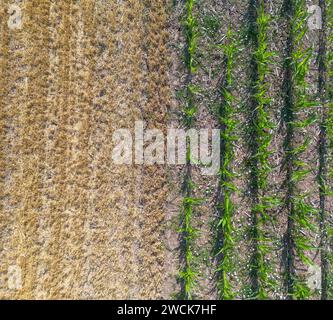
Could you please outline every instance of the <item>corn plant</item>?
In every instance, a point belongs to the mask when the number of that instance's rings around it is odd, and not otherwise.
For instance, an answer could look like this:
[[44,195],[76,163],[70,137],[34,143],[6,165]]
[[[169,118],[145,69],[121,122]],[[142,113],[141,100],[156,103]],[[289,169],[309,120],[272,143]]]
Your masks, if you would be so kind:
[[225,60],[225,79],[221,89],[222,101],[219,106],[217,114],[221,131],[222,144],[221,157],[221,167],[219,175],[219,185],[217,199],[217,208],[219,221],[216,226],[217,244],[217,252],[216,254],[218,262],[217,275],[217,288],[220,299],[227,300],[233,299],[235,295],[230,279],[230,274],[235,271],[234,262],[233,258],[235,253],[234,249],[235,241],[233,234],[234,232],[232,219],[234,212],[234,206],[232,196],[237,189],[233,183],[234,173],[232,167],[235,155],[234,150],[237,139],[235,131],[236,131],[237,122],[235,119],[235,111],[234,104],[235,98],[232,93],[233,83],[234,58],[237,51],[237,44],[235,41],[235,36],[229,28],[226,44],[218,46],[223,49]]
[[[192,224],[192,218],[195,206],[199,205],[201,201],[193,197],[193,192],[194,184],[192,180],[192,166],[190,144],[187,138],[186,146],[187,150],[185,179],[184,178],[183,189],[184,195],[181,213],[181,226],[179,231],[181,235],[184,256],[182,269],[179,274],[182,289],[181,296],[183,298],[189,300],[193,299],[193,288],[196,283],[197,274],[194,270],[193,265],[193,247],[195,236],[197,231]],[[193,76],[196,71],[195,56],[197,44],[197,21],[193,13],[195,1],[193,0],[186,0],[186,7],[185,30],[186,43],[185,58],[185,63],[187,70],[187,85],[184,96],[185,104],[183,111],[183,118],[186,129],[188,129],[193,125],[197,111],[197,107],[195,101],[196,87],[193,85],[192,80]]]
[[278,203],[277,199],[267,196],[268,176],[271,171],[269,159],[271,152],[269,149],[271,142],[273,125],[270,119],[268,112],[271,101],[268,92],[268,88],[267,77],[270,71],[269,66],[271,64],[273,53],[268,50],[267,32],[268,31],[270,16],[265,12],[264,1],[253,1],[253,17],[254,23],[251,30],[252,40],[251,76],[250,119],[248,130],[250,158],[248,162],[250,171],[250,192],[252,200],[250,237],[253,248],[253,251],[250,262],[250,274],[252,291],[251,296],[260,299],[267,299],[270,291],[273,289],[275,284],[271,277],[272,271],[272,267],[269,263],[268,255],[272,252],[272,240],[267,229],[267,223],[272,221],[269,213],[270,209]]
[[288,217],[287,230],[285,238],[286,252],[286,270],[285,270],[287,293],[289,299],[302,299],[309,298],[311,292],[306,283],[305,279],[296,272],[296,262],[308,265],[312,263],[307,254],[313,247],[308,236],[309,232],[315,229],[312,220],[315,210],[307,201],[308,195],[300,190],[301,184],[310,172],[309,166],[301,157],[307,149],[310,142],[310,138],[304,138],[301,143],[296,143],[295,137],[303,134],[314,119],[310,114],[310,108],[317,105],[308,101],[307,94],[307,86],[305,78],[309,70],[309,65],[312,54],[312,50],[304,48],[304,37],[307,31],[307,13],[305,0],[290,0],[287,2],[288,8],[288,15],[289,33],[287,45],[288,49],[285,67],[286,71],[285,79],[286,83],[284,118],[287,132],[284,146],[286,158],[285,161],[287,190],[286,205],[288,212]]

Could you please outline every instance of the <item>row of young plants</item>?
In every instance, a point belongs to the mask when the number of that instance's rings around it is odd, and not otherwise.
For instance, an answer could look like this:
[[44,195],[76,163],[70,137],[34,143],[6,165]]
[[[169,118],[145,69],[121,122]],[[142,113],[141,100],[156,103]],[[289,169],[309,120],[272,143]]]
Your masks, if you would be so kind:
[[221,168],[219,172],[219,181],[217,193],[217,202],[216,206],[218,219],[215,232],[216,236],[215,252],[217,264],[216,274],[218,295],[221,300],[230,300],[235,298],[236,294],[230,278],[231,274],[235,272],[235,245],[236,241],[235,236],[233,220],[235,211],[235,207],[233,201],[233,196],[237,190],[234,180],[235,174],[233,168],[235,157],[235,143],[238,139],[236,132],[238,122],[236,116],[237,111],[235,105],[236,102],[233,94],[234,84],[234,76],[235,60],[238,50],[236,36],[229,28],[224,44],[217,46],[223,50],[224,64],[223,72],[225,72],[224,80],[220,89],[221,100],[216,111],[216,114],[221,132]]
[[269,51],[268,44],[268,37],[270,17],[265,11],[265,4],[263,0],[257,0],[252,2],[250,27],[249,39],[251,42],[251,82],[249,108],[249,121],[247,129],[247,134],[250,158],[248,160],[249,172],[250,170],[249,188],[251,199],[251,216],[250,237],[252,253],[250,259],[250,274],[251,288],[250,297],[258,299],[267,299],[275,286],[272,275],[273,269],[270,257],[272,254],[274,242],[269,231],[268,223],[272,223],[271,209],[279,203],[278,199],[267,194],[267,190],[269,185],[268,178],[271,171],[270,158],[271,152],[270,148],[272,139],[273,125],[269,113],[271,102],[268,85],[268,79],[273,53]]
[[[193,164],[191,157],[190,141],[187,138],[186,145],[186,162],[183,185],[183,198],[181,212],[180,232],[181,242],[181,255],[182,265],[179,274],[179,278],[181,286],[180,298],[188,300],[193,299],[193,291],[197,278],[197,273],[194,269],[194,243],[197,231],[193,226],[193,217],[195,208],[202,202],[195,198],[193,194],[194,185],[192,172]],[[185,42],[185,64],[187,72],[186,87],[183,94],[184,107],[182,111],[183,123],[186,130],[191,129],[195,122],[196,115],[198,110],[196,103],[196,88],[193,82],[193,77],[196,71],[196,64],[195,57],[197,46],[197,40],[198,34],[197,25],[197,21],[194,14],[195,0],[185,0],[185,7],[186,10],[184,24]]]
[[[310,297],[311,291],[307,284],[305,277],[298,271],[302,265],[309,265],[312,263],[308,253],[314,248],[309,236],[310,232],[315,232],[315,226],[313,222],[316,211],[309,201],[309,193],[301,189],[302,185],[312,170],[304,159],[304,155],[311,141],[307,130],[314,120],[312,109],[316,104],[309,101],[307,93],[308,88],[306,80],[312,55],[312,49],[305,47],[304,40],[307,30],[307,8],[305,0],[288,0],[286,4],[286,10],[288,25],[287,56],[285,62],[285,104],[283,113],[286,130],[286,137],[284,142],[286,181],[287,191],[285,204],[288,214],[287,231],[285,237],[285,286],[288,299],[305,299]],[[302,136],[302,142],[296,141]]]

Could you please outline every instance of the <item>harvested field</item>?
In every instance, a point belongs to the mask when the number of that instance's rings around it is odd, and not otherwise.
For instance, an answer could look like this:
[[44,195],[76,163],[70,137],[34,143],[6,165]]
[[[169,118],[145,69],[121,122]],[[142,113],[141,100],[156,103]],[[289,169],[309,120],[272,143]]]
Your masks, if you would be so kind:
[[[333,3],[329,0],[115,0],[0,0],[0,299],[220,299],[333,299],[333,294],[333,32]],[[171,134],[178,147],[170,148]]]

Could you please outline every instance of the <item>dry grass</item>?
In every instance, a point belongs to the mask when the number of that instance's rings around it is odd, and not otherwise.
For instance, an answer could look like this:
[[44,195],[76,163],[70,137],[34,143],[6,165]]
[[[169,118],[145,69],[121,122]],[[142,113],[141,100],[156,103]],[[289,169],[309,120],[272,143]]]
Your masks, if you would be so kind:
[[[1,132],[1,262],[1,298],[57,298],[155,298],[161,296],[164,282],[164,257],[163,236],[164,206],[166,194],[164,168],[132,168],[115,166],[111,160],[113,130],[121,127],[132,128],[135,120],[144,119],[149,127],[165,128],[165,118],[169,96],[168,89],[166,50],[167,37],[166,26],[166,2],[139,1],[133,0],[110,4],[96,1],[26,1],[20,3],[23,14],[23,30],[8,30],[6,17],[9,1],[1,8]],[[17,291],[6,288],[8,266],[19,266],[22,271],[22,288]]]

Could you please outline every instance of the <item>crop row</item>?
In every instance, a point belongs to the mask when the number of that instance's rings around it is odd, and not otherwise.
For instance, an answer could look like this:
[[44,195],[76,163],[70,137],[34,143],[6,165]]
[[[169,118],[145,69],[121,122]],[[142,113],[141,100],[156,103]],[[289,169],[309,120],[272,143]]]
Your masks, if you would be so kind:
[[[193,288],[195,284],[197,275],[193,267],[193,244],[196,232],[192,224],[192,219],[194,208],[201,202],[193,197],[193,192],[194,184],[192,180],[192,163],[190,146],[190,142],[187,138],[186,145],[186,162],[183,186],[183,198],[181,212],[181,225],[179,230],[181,238],[181,258],[183,262],[182,269],[179,274],[181,285],[181,290],[180,297],[189,300],[193,298]],[[197,111],[197,107],[195,101],[195,88],[192,82],[193,76],[196,71],[195,55],[197,44],[197,22],[193,14],[195,1],[193,0],[186,0],[186,15],[184,23],[185,35],[186,42],[184,55],[187,72],[186,86],[184,94],[183,122],[186,129],[190,129],[194,122]]]
[[217,279],[217,286],[219,297],[225,300],[233,299],[235,295],[231,282],[229,278],[235,268],[234,263],[234,247],[235,241],[233,233],[234,229],[232,220],[234,215],[234,205],[232,195],[236,192],[237,188],[233,181],[235,175],[232,168],[235,155],[235,142],[237,138],[235,134],[237,126],[237,122],[235,118],[235,98],[232,92],[234,81],[234,60],[237,53],[237,44],[235,40],[235,36],[229,28],[226,43],[220,46],[222,48],[225,62],[225,76],[221,90],[221,100],[217,114],[218,121],[221,131],[221,168],[219,174],[219,181],[217,195],[217,207],[218,221],[216,225],[216,241]]
[[273,53],[269,51],[268,46],[267,35],[270,17],[265,11],[264,1],[259,1],[253,1],[252,16],[253,22],[251,25],[249,37],[252,45],[251,67],[250,112],[248,130],[249,151],[250,155],[248,162],[250,172],[249,187],[252,199],[251,210],[251,219],[250,238],[252,245],[253,252],[250,259],[251,296],[261,299],[267,298],[269,290],[274,285],[270,275],[272,271],[270,264],[268,262],[268,256],[272,249],[272,243],[267,228],[267,222],[271,220],[269,210],[278,201],[265,195],[268,183],[268,178],[271,168],[269,160],[273,126],[268,111],[271,104],[271,100],[268,93],[268,86],[267,79]]

